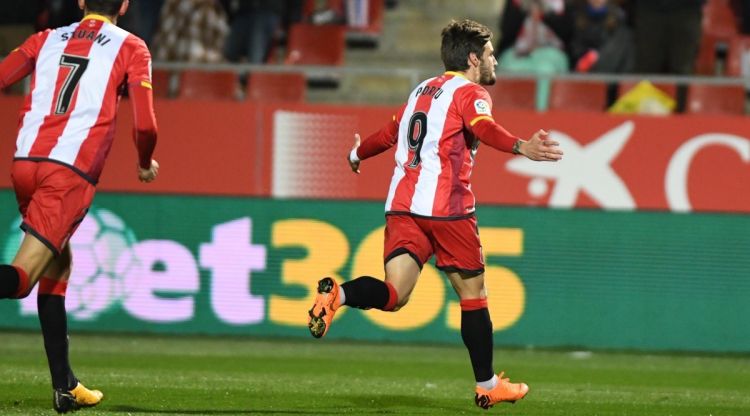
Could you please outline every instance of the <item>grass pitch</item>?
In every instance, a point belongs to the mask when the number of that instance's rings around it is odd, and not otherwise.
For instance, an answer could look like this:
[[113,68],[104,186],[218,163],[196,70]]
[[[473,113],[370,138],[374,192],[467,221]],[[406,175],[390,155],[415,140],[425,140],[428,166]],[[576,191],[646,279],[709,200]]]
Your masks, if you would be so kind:
[[[97,408],[81,410],[77,415],[325,415],[342,414],[365,415],[459,415],[463,414],[542,415],[750,415],[750,357],[724,357],[606,353],[577,353],[530,350],[496,350],[496,370],[504,369],[513,380],[527,381],[531,389],[528,397],[514,405],[504,404],[485,412],[473,405],[473,381],[466,351],[461,347],[345,343],[322,340],[261,340],[253,339],[74,334],[71,341],[71,359],[78,376],[86,385],[105,391],[105,401]],[[49,378],[40,334],[0,332],[0,415],[52,415]]]

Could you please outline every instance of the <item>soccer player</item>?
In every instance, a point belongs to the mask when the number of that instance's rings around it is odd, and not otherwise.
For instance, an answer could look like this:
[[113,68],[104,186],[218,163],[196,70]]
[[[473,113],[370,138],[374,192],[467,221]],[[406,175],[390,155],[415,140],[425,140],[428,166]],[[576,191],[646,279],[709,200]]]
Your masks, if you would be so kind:
[[11,265],[0,265],[0,298],[25,298],[38,281],[38,313],[53,386],[53,408],[60,413],[98,404],[104,395],[99,391],[88,389],[78,381],[69,364],[67,325],[64,301],[72,260],[69,240],[91,205],[96,185],[113,140],[117,107],[121,93],[128,88],[135,117],[134,139],[138,150],[138,178],[144,183],[156,179],[160,165],[151,158],[156,142],[157,128],[153,109],[150,53],[143,41],[115,25],[118,16],[126,13],[129,0],[77,0],[85,16],[80,23],[34,34],[0,63],[0,90],[32,73],[31,90],[21,110],[14,160],[11,173],[25,236]]
[[386,222],[384,252],[385,282],[365,275],[339,285],[329,277],[319,280],[315,302],[309,313],[309,328],[313,336],[319,338],[327,333],[335,313],[342,305],[364,309],[374,308],[386,311],[396,311],[407,303],[425,262],[434,254],[437,267],[446,273],[461,302],[461,336],[468,351],[476,382],[475,403],[485,409],[503,401],[514,402],[524,397],[529,389],[525,383],[512,383],[500,373],[496,375],[493,368],[493,338],[484,279],[484,264],[475,214],[475,200],[469,181],[475,155],[480,142],[501,151],[522,155],[534,161],[557,161],[563,157],[557,143],[540,129],[527,142],[511,134],[493,120],[491,98],[482,86],[495,84],[495,61],[489,28],[473,21],[450,22],[442,31],[441,56],[447,73],[424,81],[413,90],[406,103],[384,127],[360,144],[360,136],[355,134],[355,144],[348,157],[351,169],[358,174],[360,162],[396,146],[395,159],[396,163],[386,203]]

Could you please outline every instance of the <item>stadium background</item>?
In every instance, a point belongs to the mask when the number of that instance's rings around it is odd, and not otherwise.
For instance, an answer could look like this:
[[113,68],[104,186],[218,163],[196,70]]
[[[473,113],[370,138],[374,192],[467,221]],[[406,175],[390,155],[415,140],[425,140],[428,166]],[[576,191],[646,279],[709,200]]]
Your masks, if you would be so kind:
[[[72,242],[76,262],[68,301],[73,331],[310,337],[305,327],[315,281],[326,274],[344,281],[363,274],[382,275],[382,204],[392,168],[390,153],[364,164],[360,176],[352,175],[343,161],[355,131],[367,135],[388,119],[415,81],[441,71],[437,57],[439,28],[451,17],[470,16],[495,27],[502,2],[431,2],[432,8],[404,0],[369,32],[349,34],[350,44],[377,42],[365,48],[333,48],[342,55],[330,67],[314,61],[297,65],[154,64],[162,83],[155,103],[161,132],[156,156],[164,170],[154,185],[143,186],[133,179],[135,154],[130,137],[130,106],[121,104],[117,137],[91,213]],[[555,76],[548,78],[508,75],[507,81],[526,82],[535,99],[529,104],[500,104],[511,83],[501,82],[490,91],[496,98],[495,119],[523,138],[544,127],[562,142],[567,158],[559,164],[539,166],[482,148],[473,177],[485,254],[496,345],[747,353],[750,349],[750,281],[750,169],[750,132],[744,110],[734,114],[719,107],[732,98],[722,89],[715,101],[689,101],[686,114],[663,116],[610,115],[602,111],[603,90],[643,79],[637,76]],[[349,310],[339,314],[331,339],[460,343],[458,303],[444,278],[431,266],[427,266],[410,304],[398,314]],[[0,224],[3,261],[8,261],[18,242],[18,219],[8,176],[2,176]],[[8,330],[37,327],[33,295],[30,301],[0,303],[0,326]],[[247,71],[281,76],[279,95],[225,88],[226,80]],[[1,154],[10,156],[21,97],[11,94],[0,97]],[[660,84],[688,83],[692,87],[740,88],[744,100],[744,80],[734,73],[707,77],[648,77]],[[298,71],[306,76],[304,96],[280,101],[285,89]],[[600,92],[591,108],[576,108],[591,91],[582,84]],[[537,91],[551,84],[550,99],[544,103]],[[0,160],[0,171],[9,171],[10,157]],[[199,79],[190,94],[188,73]]]

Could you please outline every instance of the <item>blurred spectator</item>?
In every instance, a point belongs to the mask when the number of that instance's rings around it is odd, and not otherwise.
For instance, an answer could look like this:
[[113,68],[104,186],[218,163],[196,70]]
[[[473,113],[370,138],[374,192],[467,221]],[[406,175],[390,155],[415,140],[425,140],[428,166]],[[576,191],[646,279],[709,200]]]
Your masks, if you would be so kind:
[[140,0],[131,2],[131,14],[135,22],[135,26],[133,32],[150,46],[154,36],[158,28],[162,9],[166,0]]
[[292,19],[301,20],[301,1],[283,0],[223,0],[230,19],[230,30],[224,50],[226,58],[232,62],[237,62],[245,58],[248,62],[258,64],[266,61],[272,45],[274,37],[282,28],[288,15]]
[[155,60],[170,61],[201,62],[218,62],[223,59],[222,51],[225,39],[228,31],[226,15],[218,0],[166,0],[162,10],[159,28],[152,42],[152,50]]
[[582,0],[574,9],[575,28],[570,47],[571,60],[577,72],[618,73],[632,72],[634,64],[634,48],[631,30],[626,26],[625,12],[610,0]]
[[[37,19],[36,26],[37,30],[66,26],[82,19],[82,11],[78,6],[78,2],[70,0],[41,0],[39,3],[39,12]],[[9,3],[17,3],[15,2],[6,2]]]
[[505,4],[504,12],[501,17],[501,36],[497,49],[500,69],[509,71],[548,74],[568,71],[568,59],[564,51],[572,33],[573,23],[569,11],[562,0],[508,0]]
[[284,31],[288,32],[289,27],[293,24],[301,22],[303,20],[304,8],[304,0],[286,0],[286,8],[283,23]]
[[705,0],[637,0],[635,7],[636,70],[640,73],[664,73],[686,75],[693,73],[702,33],[701,27],[702,11]]
[[370,23],[370,5],[369,0],[326,0],[322,5],[318,2],[311,17],[311,22],[316,25],[331,24],[345,24],[350,27],[357,29],[366,28]]
[[348,27],[360,29],[369,26],[369,0],[346,0],[345,3],[346,19]]
[[634,26],[635,4],[634,5],[635,0],[610,0],[610,3],[618,6],[625,13],[626,21],[627,26],[632,29]]

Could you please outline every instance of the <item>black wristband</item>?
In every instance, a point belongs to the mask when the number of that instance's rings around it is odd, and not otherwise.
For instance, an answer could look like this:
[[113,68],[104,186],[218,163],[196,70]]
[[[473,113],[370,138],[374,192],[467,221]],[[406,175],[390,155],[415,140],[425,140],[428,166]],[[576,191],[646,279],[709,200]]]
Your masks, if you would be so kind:
[[520,146],[522,142],[522,140],[518,139],[514,144],[512,149],[512,153],[517,155],[520,154]]

